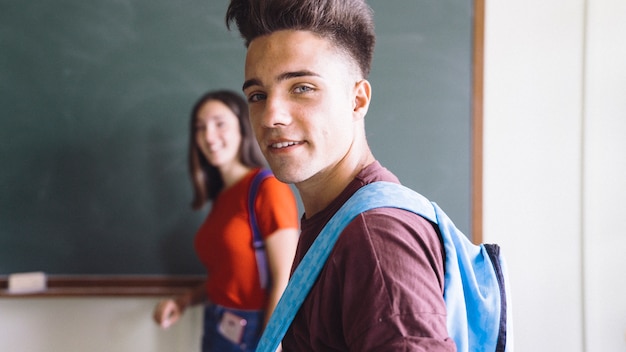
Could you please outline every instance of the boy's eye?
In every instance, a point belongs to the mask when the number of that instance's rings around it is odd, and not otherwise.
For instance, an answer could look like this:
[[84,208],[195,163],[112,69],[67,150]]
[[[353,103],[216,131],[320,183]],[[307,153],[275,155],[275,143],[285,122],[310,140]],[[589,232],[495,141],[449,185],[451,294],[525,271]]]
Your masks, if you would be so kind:
[[248,101],[252,103],[253,102],[257,102],[262,100],[265,99],[265,95],[260,93],[254,93],[248,96]]
[[298,86],[294,88],[294,92],[297,93],[304,93],[312,90],[312,88],[308,86]]

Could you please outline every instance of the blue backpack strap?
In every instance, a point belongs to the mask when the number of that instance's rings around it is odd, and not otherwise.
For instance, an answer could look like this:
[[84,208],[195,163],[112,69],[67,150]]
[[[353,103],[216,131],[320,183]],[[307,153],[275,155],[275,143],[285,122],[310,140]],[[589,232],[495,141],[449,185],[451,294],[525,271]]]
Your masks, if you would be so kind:
[[261,182],[272,175],[271,171],[267,169],[261,169],[254,177],[251,183],[248,199],[248,205],[249,221],[253,236],[252,243],[255,253],[260,282],[262,288],[267,288],[269,281],[269,271],[267,265],[267,260],[264,247],[264,243],[258,224],[256,217],[255,206],[256,195]]
[[[361,188],[344,204],[324,227],[294,272],[272,315],[257,347],[257,352],[271,352],[275,351],[319,274],[341,232],[357,215],[370,209],[382,207],[396,207],[397,199],[402,197],[404,187],[396,184],[392,187],[385,186],[383,182],[376,182]],[[420,199],[414,202],[419,205],[419,210],[427,219],[435,219],[434,209],[426,199],[412,190],[410,196]],[[385,196],[380,196],[382,191]]]

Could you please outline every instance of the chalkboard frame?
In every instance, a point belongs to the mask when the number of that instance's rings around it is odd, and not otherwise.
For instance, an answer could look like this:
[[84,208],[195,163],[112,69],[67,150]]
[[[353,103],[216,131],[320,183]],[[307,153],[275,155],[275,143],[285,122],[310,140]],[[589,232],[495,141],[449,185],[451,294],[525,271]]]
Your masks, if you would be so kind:
[[[32,297],[99,296],[167,296],[179,294],[199,285],[204,281],[204,277],[199,275],[52,275],[47,278],[47,289],[40,292],[21,294],[12,294],[8,292],[8,276],[0,276],[0,297],[13,297],[17,298]],[[485,7],[484,0],[473,0],[472,35],[472,64],[471,123],[471,218],[472,240],[476,243],[482,242],[482,220],[483,204],[482,191],[483,176],[482,172],[483,164],[482,152],[483,148],[483,109],[484,25]]]

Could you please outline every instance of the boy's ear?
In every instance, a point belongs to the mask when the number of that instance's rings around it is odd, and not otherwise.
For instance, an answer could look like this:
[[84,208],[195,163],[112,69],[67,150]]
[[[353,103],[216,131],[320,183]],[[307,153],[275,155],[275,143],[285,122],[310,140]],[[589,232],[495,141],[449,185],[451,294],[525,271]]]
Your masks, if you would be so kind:
[[368,80],[363,79],[355,83],[355,91],[354,100],[353,115],[355,119],[363,119],[365,116],[368,110],[371,98],[371,86]]

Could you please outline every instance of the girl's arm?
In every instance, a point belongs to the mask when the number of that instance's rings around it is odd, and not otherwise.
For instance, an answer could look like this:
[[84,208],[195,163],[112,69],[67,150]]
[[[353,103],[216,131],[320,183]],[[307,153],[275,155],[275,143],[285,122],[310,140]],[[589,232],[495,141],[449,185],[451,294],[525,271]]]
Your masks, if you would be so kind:
[[295,253],[298,240],[298,229],[279,229],[266,238],[265,243],[265,247],[267,255],[271,280],[268,290],[268,299],[264,323],[265,327],[282,294],[287,285],[289,278],[292,264]]
[[201,285],[175,298],[166,299],[159,302],[155,308],[153,317],[156,323],[164,329],[169,327],[178,321],[187,307],[206,302],[207,298],[206,291],[206,285],[204,281]]

